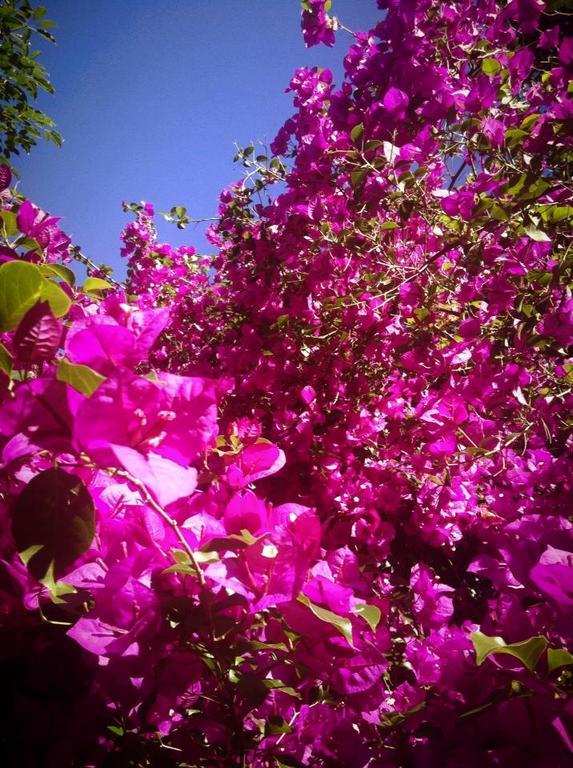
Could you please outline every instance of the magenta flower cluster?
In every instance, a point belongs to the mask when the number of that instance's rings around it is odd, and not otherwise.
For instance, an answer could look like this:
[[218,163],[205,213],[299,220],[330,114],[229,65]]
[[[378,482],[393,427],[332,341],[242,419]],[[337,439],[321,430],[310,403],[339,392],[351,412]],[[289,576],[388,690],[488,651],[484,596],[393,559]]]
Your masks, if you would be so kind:
[[[573,44],[563,3],[532,0],[379,0],[380,23],[368,33],[357,32],[345,60],[346,79],[336,91],[329,70],[299,69],[289,85],[296,111],[276,135],[269,157],[247,148],[238,155],[249,173],[221,195],[218,223],[209,230],[216,258],[158,243],[153,207],[145,202],[122,234],[129,276],[125,291],[92,276],[79,290],[64,263],[71,246],[56,221],[3,188],[0,311],[2,513],[0,517],[0,646],[17,699],[9,733],[26,766],[41,754],[49,766],[220,766],[348,768],[566,767],[573,758],[573,460],[573,299],[571,293]],[[323,0],[304,0],[301,19],[306,44],[331,44],[341,26]]]

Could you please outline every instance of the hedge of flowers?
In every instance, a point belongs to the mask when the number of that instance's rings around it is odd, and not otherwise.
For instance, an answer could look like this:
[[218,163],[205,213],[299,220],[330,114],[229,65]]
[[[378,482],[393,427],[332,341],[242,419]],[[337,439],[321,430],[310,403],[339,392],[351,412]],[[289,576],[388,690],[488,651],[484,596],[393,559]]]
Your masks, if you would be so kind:
[[[345,80],[337,91],[328,70],[299,69],[290,84],[296,110],[267,151],[246,146],[236,154],[247,174],[221,196],[218,222],[209,230],[215,259],[158,242],[152,204],[125,205],[137,215],[122,233],[129,280],[122,287],[93,274],[79,288],[67,261],[76,253],[56,221],[10,189],[9,169],[1,170],[0,326],[2,506],[0,564],[1,660],[6,687],[0,747],[18,766],[203,766],[365,768],[509,766],[566,767],[573,759],[573,588],[572,462],[573,312],[571,281],[573,31],[565,2],[533,0],[378,0],[380,23],[368,33],[356,32],[345,60]],[[306,44],[331,44],[346,31],[324,0],[302,0],[302,27]],[[186,211],[174,208],[170,217],[183,225]]]

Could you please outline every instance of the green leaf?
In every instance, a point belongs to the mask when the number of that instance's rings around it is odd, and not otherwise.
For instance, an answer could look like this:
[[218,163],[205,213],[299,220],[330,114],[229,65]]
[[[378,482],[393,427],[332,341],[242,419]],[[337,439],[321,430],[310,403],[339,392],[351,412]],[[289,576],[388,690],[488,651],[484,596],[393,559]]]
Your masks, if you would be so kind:
[[519,179],[510,187],[504,187],[504,193],[510,196],[516,196],[522,191],[525,186],[527,179],[528,175],[525,173],[520,175]]
[[525,233],[533,240],[537,242],[552,242],[548,235],[544,232],[538,229],[533,225],[528,226],[524,228]]
[[297,600],[308,607],[316,617],[322,621],[330,624],[336,628],[343,636],[347,641],[351,647],[353,647],[352,626],[350,619],[340,616],[329,610],[316,605],[309,600],[304,594],[298,596]]
[[288,651],[288,646],[284,643],[268,643],[255,640],[249,641],[249,647],[255,650],[275,650]]
[[486,58],[482,60],[482,72],[488,76],[493,76],[499,72],[501,68],[501,64],[497,59],[493,58]]
[[399,228],[400,225],[396,222],[392,221],[386,221],[381,225],[380,229],[385,230],[392,230],[398,228]]
[[280,690],[280,692],[295,698],[301,699],[301,694],[290,686],[286,685],[282,680],[267,678],[263,681],[266,687],[272,690]]
[[2,225],[3,234],[7,237],[12,237],[18,234],[17,217],[16,213],[9,211],[0,211],[0,217],[2,221]]
[[373,631],[375,631],[381,619],[381,611],[377,606],[366,604],[355,605],[353,609],[354,613],[362,617],[368,624]]
[[284,733],[291,733],[292,729],[284,719],[279,715],[269,715],[265,723],[265,736],[272,736]]
[[505,141],[508,145],[508,146],[513,147],[521,143],[523,139],[529,136],[529,132],[518,128],[511,128],[506,130],[504,135]]
[[56,374],[57,379],[71,386],[78,391],[89,398],[107,378],[98,373],[88,366],[79,364],[73,364],[65,360],[61,360],[58,364]]
[[3,344],[0,343],[0,370],[4,372],[6,375],[10,376],[12,369],[13,359],[10,353]]
[[82,290],[87,293],[88,292],[96,292],[104,290],[108,290],[113,289],[113,285],[107,281],[100,278],[94,277],[88,277],[84,283]]
[[174,548],[171,550],[171,554],[177,563],[181,563],[186,564],[190,563],[191,561],[189,554],[184,550]]
[[541,636],[534,636],[524,641],[507,645],[501,637],[495,636],[491,637],[479,632],[473,632],[470,635],[476,654],[476,662],[479,667],[491,654],[499,653],[508,654],[519,660],[529,671],[533,671],[541,655],[547,646],[547,641],[545,637]]
[[303,768],[302,764],[297,758],[292,755],[288,754],[281,754],[280,759],[276,757],[273,758],[275,762],[275,768]]
[[533,126],[537,121],[540,116],[540,113],[534,113],[527,116],[522,122],[519,127],[522,130],[526,131],[530,131]]
[[564,648],[556,649],[549,648],[547,652],[547,656],[548,672],[550,673],[559,668],[565,666],[573,665],[573,654],[572,654]]
[[[218,553],[213,551],[211,552],[203,552],[199,551],[193,554],[197,563],[205,563],[216,562],[220,560]],[[193,567],[193,573],[195,570]]]
[[543,220],[548,223],[556,223],[573,217],[573,206],[542,205],[538,207]]
[[354,143],[358,143],[364,132],[364,126],[362,122],[352,128],[350,135],[351,139]]
[[368,168],[360,167],[351,173],[351,182],[353,187],[358,186],[364,179],[368,173]]
[[[12,523],[12,531],[18,552],[26,556],[28,569],[37,580],[48,579],[46,586],[50,587],[54,581],[54,574],[73,563],[79,556],[89,548],[95,533],[95,508],[91,497],[81,479],[58,468],[52,468],[39,473],[29,482],[16,500]],[[32,547],[40,547],[33,553]]]
[[19,553],[21,559],[26,566],[28,566],[29,561],[43,548],[44,544],[35,544],[20,552]]
[[204,552],[211,552],[232,551],[245,548],[248,544],[243,538],[237,535],[230,535],[226,537],[216,537],[211,539],[201,546],[199,551]]
[[0,266],[0,330],[5,331],[14,328],[25,314],[36,302],[40,297],[43,282],[43,278],[38,268],[30,263],[19,261],[10,261]]
[[544,194],[551,186],[551,183],[542,178],[537,178],[523,191],[518,196],[518,200],[532,200],[537,198]]
[[39,580],[49,591],[51,600],[55,604],[62,604],[66,602],[60,598],[66,595],[76,593],[76,589],[73,586],[61,581],[56,581],[54,571],[55,564],[53,560],[49,566],[45,576]]
[[51,280],[44,278],[41,285],[40,298],[42,300],[48,301],[51,311],[55,317],[61,317],[67,314],[71,306],[71,299],[59,285]]
[[498,204],[494,203],[489,210],[489,212],[493,219],[500,221],[506,221],[510,219],[510,218],[506,211],[500,206]]
[[75,275],[73,271],[67,267],[56,263],[52,264],[43,264],[39,266],[40,271],[46,276],[55,276],[60,278],[72,288],[75,284]]

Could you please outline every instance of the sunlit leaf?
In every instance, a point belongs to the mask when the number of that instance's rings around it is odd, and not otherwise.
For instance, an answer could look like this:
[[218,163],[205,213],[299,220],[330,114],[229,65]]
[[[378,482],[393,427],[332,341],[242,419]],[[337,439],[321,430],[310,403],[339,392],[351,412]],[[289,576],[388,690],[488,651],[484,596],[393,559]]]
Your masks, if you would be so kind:
[[329,610],[317,605],[312,602],[303,594],[298,596],[297,600],[308,607],[316,617],[322,621],[332,625],[339,631],[351,646],[353,646],[352,627],[352,623],[350,619],[340,616]]
[[353,609],[354,613],[362,617],[369,625],[372,631],[375,631],[381,619],[381,611],[376,605],[360,604],[359,605],[355,605]]
[[56,317],[61,317],[67,314],[71,306],[71,299],[59,285],[51,280],[44,278],[41,285],[40,298],[49,302],[51,310]]
[[53,263],[51,264],[45,264],[38,266],[43,275],[50,277],[58,277],[68,284],[72,288],[75,284],[75,274],[71,269],[60,264]]
[[106,379],[100,374],[88,366],[79,364],[73,364],[64,359],[58,362],[56,376],[58,380],[68,384],[78,391],[87,396],[91,396],[96,390]]
[[14,328],[25,314],[36,302],[40,297],[42,287],[44,280],[38,268],[30,263],[19,261],[10,261],[0,266],[0,330],[4,331]]
[[479,667],[491,654],[508,654],[519,660],[529,671],[533,671],[541,655],[547,646],[547,641],[545,637],[541,636],[535,636],[520,642],[507,645],[501,637],[493,636],[488,636],[480,632],[473,632],[470,635],[476,654],[476,662]]

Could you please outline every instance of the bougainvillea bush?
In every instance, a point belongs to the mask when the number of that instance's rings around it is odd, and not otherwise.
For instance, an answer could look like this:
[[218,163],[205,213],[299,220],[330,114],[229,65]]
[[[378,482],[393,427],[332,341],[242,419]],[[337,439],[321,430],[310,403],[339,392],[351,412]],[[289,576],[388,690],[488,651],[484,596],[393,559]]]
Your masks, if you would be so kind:
[[[573,36],[567,2],[531,0],[378,0],[380,23],[368,33],[348,31],[323,0],[303,0],[302,25],[305,43],[333,45],[336,35],[352,34],[342,86],[336,90],[329,70],[299,69],[290,84],[296,110],[265,153],[250,146],[237,151],[246,177],[222,194],[218,222],[209,230],[215,258],[158,243],[151,203],[125,205],[136,214],[123,233],[128,282],[119,288],[94,274],[79,288],[67,261],[76,253],[55,220],[11,190],[9,169],[3,166],[0,322],[2,510],[0,592],[3,705],[0,750],[17,766],[206,766],[356,768],[523,766],[561,768],[573,762],[573,555],[572,484],[573,298],[570,291],[573,133]],[[186,212],[175,208],[169,217],[184,225]]]

